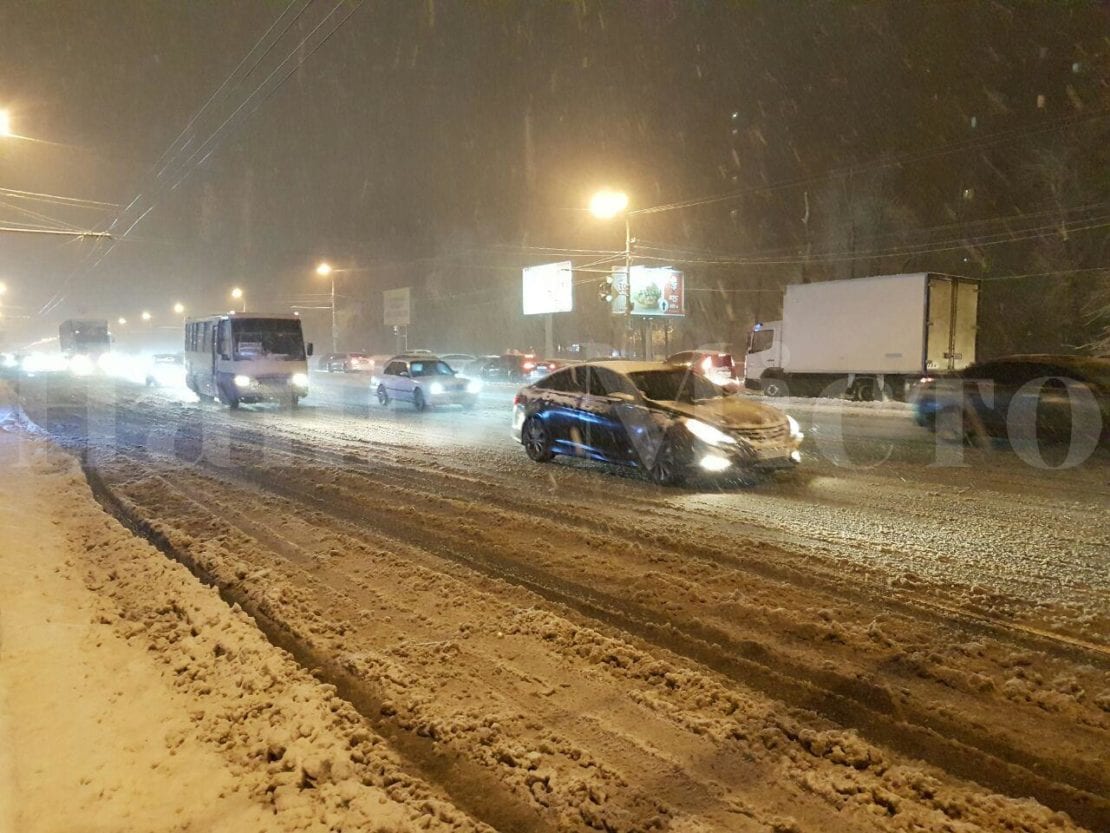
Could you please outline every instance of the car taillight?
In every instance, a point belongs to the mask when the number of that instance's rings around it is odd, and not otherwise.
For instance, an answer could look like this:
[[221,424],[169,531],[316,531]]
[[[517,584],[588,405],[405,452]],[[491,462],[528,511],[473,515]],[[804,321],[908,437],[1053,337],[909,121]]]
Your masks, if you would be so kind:
[[537,365],[533,362],[524,362],[522,366],[524,370],[533,370]]

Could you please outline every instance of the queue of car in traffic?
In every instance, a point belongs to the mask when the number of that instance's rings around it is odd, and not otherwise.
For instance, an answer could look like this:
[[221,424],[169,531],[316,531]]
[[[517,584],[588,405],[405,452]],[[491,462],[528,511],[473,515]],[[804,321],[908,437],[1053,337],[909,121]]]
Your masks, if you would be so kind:
[[[561,455],[639,469],[658,484],[678,484],[695,472],[705,475],[767,472],[793,468],[801,462],[802,432],[796,420],[774,404],[776,398],[744,389],[743,370],[728,353],[710,350],[683,351],[660,361],[546,359],[519,352],[485,356],[414,349],[400,354],[334,353],[318,357],[315,367],[321,372],[359,374],[381,407],[401,402],[418,412],[448,406],[472,409],[487,384],[514,392],[510,432],[530,459],[541,464]],[[977,363],[955,373],[920,379],[908,398],[914,421],[944,442],[1068,442],[1082,449],[1110,445],[1110,358],[1021,354]],[[186,369],[181,354],[156,354],[139,370],[122,375],[152,386],[182,386]],[[19,367],[8,356],[1,366],[8,369]]]

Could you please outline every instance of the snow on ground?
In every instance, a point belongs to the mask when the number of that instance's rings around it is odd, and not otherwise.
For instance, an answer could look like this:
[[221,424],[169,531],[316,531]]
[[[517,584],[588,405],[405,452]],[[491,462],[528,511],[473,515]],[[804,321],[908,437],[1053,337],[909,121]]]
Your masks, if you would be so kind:
[[183,568],[125,530],[94,502],[76,460],[21,430],[8,413],[0,435],[0,831],[15,833],[106,831],[177,831],[476,830],[484,828],[406,772],[351,708],[266,641],[245,614],[231,608]]
[[[472,413],[367,407],[365,398],[283,412],[262,408],[234,412],[179,403],[159,394],[63,387],[25,390],[32,418],[83,450],[126,510],[302,649],[317,677],[335,682],[365,720],[362,730],[464,809],[497,829],[734,831],[1075,830],[1068,818],[1025,796],[1073,809],[1088,829],[1103,829],[1107,774],[1100,757],[1110,725],[1104,637],[1104,531],[1096,519],[1105,470],[1026,472],[1012,464],[938,469],[915,462],[916,449],[900,446],[903,461],[864,471],[814,462],[814,477],[751,488],[662,490],[611,469],[565,462],[536,467],[507,438],[502,404]],[[133,572],[96,545],[86,553],[91,585],[130,620],[172,624],[171,638],[129,633],[175,667],[181,645],[209,638],[174,605],[179,589],[147,605],[126,592]],[[1058,634],[1042,632],[1030,607],[1058,584],[1045,567],[1060,560],[1065,533],[1084,619],[1062,618]],[[232,754],[226,742],[217,749],[247,785],[272,784],[270,755]],[[102,526],[123,533],[90,503],[71,464],[59,465]],[[208,460],[200,440],[223,433],[232,447]],[[282,793],[300,802],[321,800],[316,785]],[[98,545],[101,525],[63,526]],[[209,730],[204,718],[199,737],[236,736],[226,724]],[[970,574],[981,541],[996,542]],[[292,667],[287,676],[331,695]],[[990,579],[1003,563],[1013,565],[1005,582]],[[182,688],[208,702],[190,675]],[[1022,593],[1011,601],[997,595],[1004,586]],[[404,812],[415,803],[389,791]],[[148,596],[160,580],[137,584]],[[189,576],[168,567],[156,576]]]

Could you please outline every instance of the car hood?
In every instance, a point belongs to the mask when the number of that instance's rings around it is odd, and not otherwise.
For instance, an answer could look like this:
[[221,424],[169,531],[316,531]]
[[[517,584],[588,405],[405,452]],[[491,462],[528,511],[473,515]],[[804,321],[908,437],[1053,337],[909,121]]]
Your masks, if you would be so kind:
[[786,421],[786,415],[776,408],[739,396],[728,396],[695,404],[686,402],[670,401],[652,401],[653,404],[676,415],[691,417],[718,427],[742,429],[747,428],[770,428],[781,424]]

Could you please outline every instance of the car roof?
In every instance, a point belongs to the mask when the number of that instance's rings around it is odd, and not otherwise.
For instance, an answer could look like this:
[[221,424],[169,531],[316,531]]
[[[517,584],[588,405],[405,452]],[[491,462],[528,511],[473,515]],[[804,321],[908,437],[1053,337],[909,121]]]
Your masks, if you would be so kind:
[[667,370],[675,369],[660,361],[656,362],[628,360],[585,361],[582,365],[606,368],[616,372],[626,374],[635,372]]
[[437,361],[441,360],[438,355],[428,352],[421,352],[419,353],[407,353],[397,354],[391,357],[389,361],[399,360],[408,361],[416,360],[423,361]]

